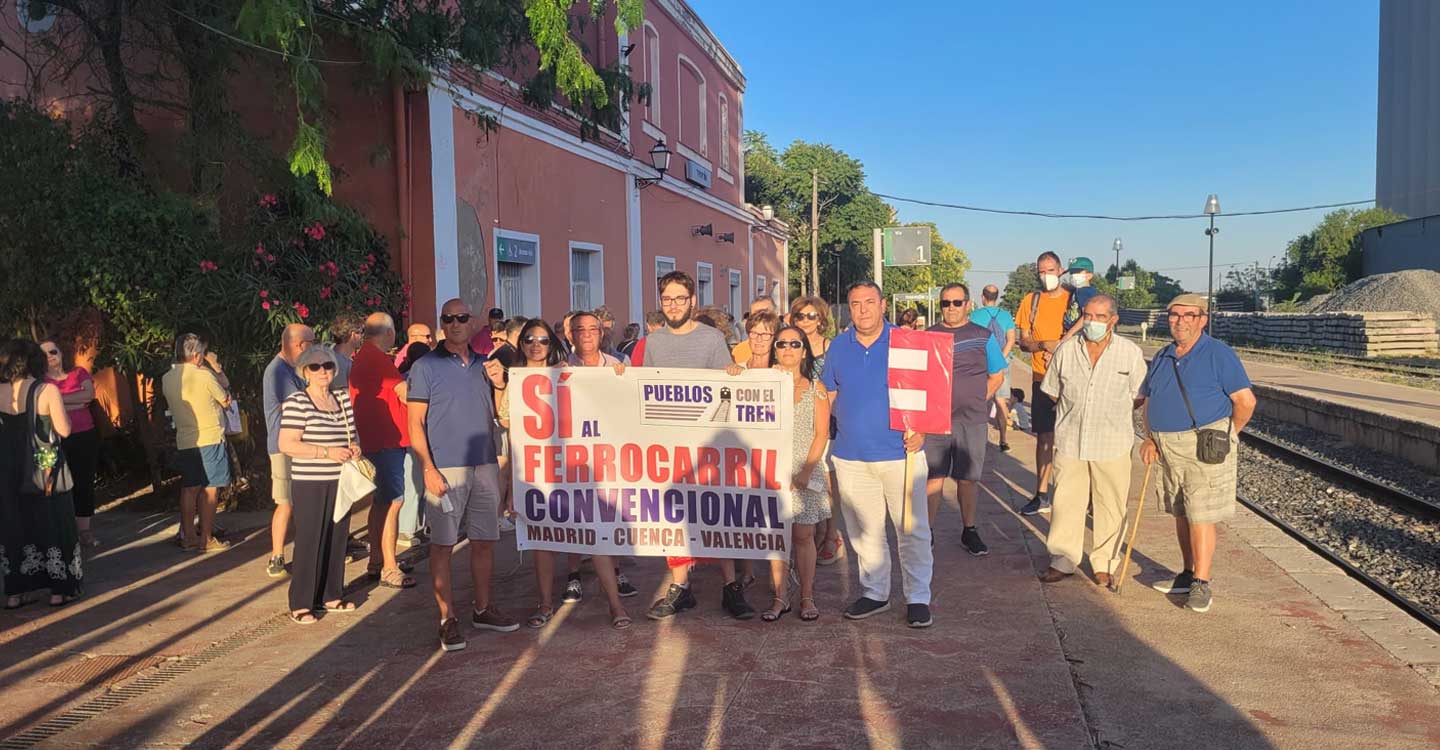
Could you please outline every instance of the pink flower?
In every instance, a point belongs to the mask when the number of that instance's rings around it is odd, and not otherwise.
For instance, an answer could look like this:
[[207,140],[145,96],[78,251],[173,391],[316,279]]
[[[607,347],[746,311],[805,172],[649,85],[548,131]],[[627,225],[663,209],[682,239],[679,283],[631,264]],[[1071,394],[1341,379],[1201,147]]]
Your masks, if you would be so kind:
[[266,253],[265,249],[262,243],[257,243],[255,250],[257,256],[263,257]]
[[259,205],[265,208],[272,208],[278,205],[278,198],[273,194],[265,194],[260,198]]
[[308,317],[310,311],[307,306],[299,302],[295,302],[292,306],[297,312],[301,319]]
[[262,302],[261,306],[263,310],[267,310],[267,311],[271,308],[271,304],[267,301],[268,302]]
[[328,286],[322,288],[319,292],[319,297],[322,299],[329,299],[332,293],[332,288]]
[[368,291],[369,287],[368,283],[362,283],[360,287],[361,292],[362,291]]
[[373,265],[376,261],[376,256],[372,253],[366,255],[366,262]]
[[199,267],[202,273],[207,273],[218,270],[218,265],[211,261],[207,260],[201,260],[199,263]]
[[317,241],[322,240],[325,236],[325,230],[320,222],[317,222],[310,227],[304,230],[304,233],[313,240]]
[[268,298],[269,293],[268,290],[261,290],[259,293],[259,297],[263,299]]
[[266,263],[273,263],[275,260],[275,256],[268,253],[265,257]]

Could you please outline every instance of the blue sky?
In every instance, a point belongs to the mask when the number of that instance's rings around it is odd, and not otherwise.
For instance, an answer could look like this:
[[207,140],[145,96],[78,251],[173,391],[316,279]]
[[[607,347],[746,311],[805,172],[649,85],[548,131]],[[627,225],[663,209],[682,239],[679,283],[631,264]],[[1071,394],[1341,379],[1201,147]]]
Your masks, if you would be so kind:
[[[691,4],[740,63],[747,77],[744,127],[765,132],[779,149],[796,139],[832,144],[864,162],[871,190],[892,195],[1001,208],[1103,214],[1200,213],[1208,193],[1217,193],[1226,212],[1369,199],[1374,193],[1378,20],[1376,0],[1212,0],[1208,2],[918,2],[690,0]],[[1101,268],[1113,262],[1112,240],[1123,237],[1124,255],[1203,289],[1207,248],[1203,221],[1120,222],[996,216],[896,203],[902,221],[931,221],[972,260],[971,283],[1003,282],[1004,273],[1046,249],[1092,257]],[[1215,263],[1268,262],[1294,237],[1313,227],[1324,211],[1277,216],[1220,218]]]

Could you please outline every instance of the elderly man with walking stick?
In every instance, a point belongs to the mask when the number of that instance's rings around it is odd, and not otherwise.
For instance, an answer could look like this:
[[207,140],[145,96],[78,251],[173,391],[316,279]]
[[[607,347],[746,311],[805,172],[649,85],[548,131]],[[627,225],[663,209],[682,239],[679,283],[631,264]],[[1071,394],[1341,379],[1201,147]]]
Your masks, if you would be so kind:
[[1113,296],[1095,295],[1083,309],[1081,335],[1068,338],[1057,347],[1040,387],[1057,405],[1053,471],[1056,481],[1047,548],[1051,555],[1050,567],[1039,577],[1043,583],[1056,583],[1074,575],[1083,554],[1087,506],[1093,505],[1093,542],[1089,557],[1096,584],[1109,587],[1115,566],[1131,480],[1131,454],[1135,442],[1132,412],[1142,401],[1137,398],[1146,374],[1145,358],[1137,345],[1114,334],[1119,312]]

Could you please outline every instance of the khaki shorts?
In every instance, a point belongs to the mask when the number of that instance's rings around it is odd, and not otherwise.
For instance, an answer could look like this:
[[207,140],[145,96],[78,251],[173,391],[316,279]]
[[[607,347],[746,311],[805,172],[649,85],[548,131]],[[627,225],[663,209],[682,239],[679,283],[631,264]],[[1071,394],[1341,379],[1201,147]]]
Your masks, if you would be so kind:
[[448,498],[449,510],[443,508],[445,501],[425,491],[425,517],[430,528],[431,543],[440,546],[455,546],[463,536],[473,541],[496,541],[500,539],[498,510],[500,498],[498,466],[494,463],[473,467],[441,468],[440,472],[449,487]]
[[272,498],[277,505],[283,504],[287,505],[291,503],[291,476],[290,472],[291,458],[282,453],[269,454],[272,483]]
[[[1181,432],[1152,432],[1160,453],[1160,496],[1166,511],[1172,515],[1197,523],[1213,523],[1230,518],[1235,513],[1238,476],[1238,439],[1232,434],[1230,451],[1222,464],[1207,464],[1200,462],[1196,456],[1197,437],[1195,431],[1188,430]],[[1221,420],[1200,428],[1226,430],[1229,420]]]

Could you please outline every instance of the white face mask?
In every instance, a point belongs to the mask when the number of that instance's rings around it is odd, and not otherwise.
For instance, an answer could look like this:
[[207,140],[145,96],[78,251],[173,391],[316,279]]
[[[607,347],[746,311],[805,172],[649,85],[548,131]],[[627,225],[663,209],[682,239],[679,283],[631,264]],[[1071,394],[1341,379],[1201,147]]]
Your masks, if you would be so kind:
[[1084,336],[1091,342],[1099,342],[1105,339],[1108,334],[1109,330],[1108,324],[1092,320],[1085,323],[1083,329]]
[[1088,287],[1090,283],[1090,278],[1088,275],[1072,274],[1070,278],[1072,286],[1077,289],[1081,288]]
[[1040,279],[1044,290],[1048,292],[1056,289],[1060,283],[1060,277],[1054,274],[1045,274],[1040,274]]

